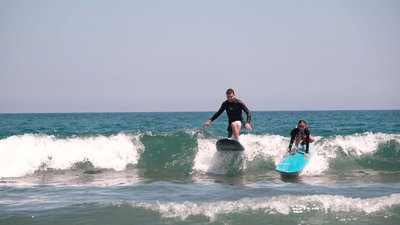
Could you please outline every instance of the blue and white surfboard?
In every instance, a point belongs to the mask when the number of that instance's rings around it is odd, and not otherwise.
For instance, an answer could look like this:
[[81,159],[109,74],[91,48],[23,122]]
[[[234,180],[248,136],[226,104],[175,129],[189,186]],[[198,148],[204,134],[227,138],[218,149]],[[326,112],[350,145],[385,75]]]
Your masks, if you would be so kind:
[[305,152],[302,148],[300,145],[297,154],[292,153],[288,156],[283,158],[279,163],[276,168],[276,171],[287,174],[292,174],[300,172],[308,163],[312,154],[309,151],[309,157],[307,158],[304,157]]

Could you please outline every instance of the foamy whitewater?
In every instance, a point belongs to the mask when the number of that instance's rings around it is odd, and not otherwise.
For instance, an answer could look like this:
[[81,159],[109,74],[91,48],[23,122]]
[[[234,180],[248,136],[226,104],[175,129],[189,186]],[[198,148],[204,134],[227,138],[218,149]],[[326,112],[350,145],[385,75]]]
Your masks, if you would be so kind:
[[[218,152],[215,146],[216,140],[226,136],[227,119],[225,114],[212,123],[208,129],[202,128],[202,124],[210,118],[214,112],[154,113],[99,113],[77,114],[0,114],[0,224],[107,224],[111,223],[126,224],[214,223],[219,224],[342,224],[397,223],[400,219],[400,111],[296,111],[290,112],[252,112],[252,131],[241,131],[240,142],[247,148],[242,152]],[[309,163],[300,173],[298,177],[286,177],[275,171],[276,166],[282,158],[289,144],[289,134],[300,119],[305,119],[316,141],[311,146],[311,158]]]

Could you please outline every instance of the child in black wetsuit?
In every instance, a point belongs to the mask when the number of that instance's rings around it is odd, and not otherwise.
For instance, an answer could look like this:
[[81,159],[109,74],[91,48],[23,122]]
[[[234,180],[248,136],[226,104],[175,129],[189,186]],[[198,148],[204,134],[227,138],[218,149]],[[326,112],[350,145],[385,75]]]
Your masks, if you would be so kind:
[[309,130],[306,126],[306,122],[304,120],[300,120],[298,123],[297,127],[292,130],[290,134],[291,138],[287,153],[282,157],[287,157],[290,153],[294,141],[296,141],[295,146],[296,150],[299,143],[304,148],[304,144],[306,147],[304,157],[308,159],[309,145],[309,144],[314,142],[314,137],[311,136]]

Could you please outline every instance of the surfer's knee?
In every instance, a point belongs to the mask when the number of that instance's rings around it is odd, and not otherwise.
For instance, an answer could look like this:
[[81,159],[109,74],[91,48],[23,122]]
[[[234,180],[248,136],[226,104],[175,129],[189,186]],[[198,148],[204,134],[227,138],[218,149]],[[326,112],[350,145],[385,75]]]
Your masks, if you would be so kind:
[[238,125],[236,121],[234,122],[232,122],[231,125],[232,129],[236,129],[237,130],[238,129]]
[[309,139],[309,143],[313,143],[315,141],[314,136],[313,138],[310,134]]

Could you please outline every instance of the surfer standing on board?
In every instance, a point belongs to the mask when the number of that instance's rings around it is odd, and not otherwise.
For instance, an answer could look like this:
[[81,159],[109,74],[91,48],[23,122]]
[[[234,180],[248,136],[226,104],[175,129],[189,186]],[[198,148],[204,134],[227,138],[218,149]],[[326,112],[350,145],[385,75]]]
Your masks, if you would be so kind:
[[[294,140],[296,141],[295,146],[295,151],[297,151],[297,148],[299,144],[304,148],[304,145],[306,145],[306,148],[304,156],[306,158],[308,158],[309,146],[309,144],[314,142],[314,137],[311,136],[309,130],[306,126],[306,122],[304,120],[300,120],[298,123],[297,127],[292,130],[290,134],[291,138],[287,153],[282,157],[284,157],[289,156]],[[299,142],[302,141],[301,143]]]
[[[208,127],[210,123],[219,117],[222,113],[222,112],[226,110],[229,121],[228,130],[227,128],[228,133],[228,137],[233,138],[239,142],[239,132],[244,122],[246,130],[251,130],[250,122],[251,118],[251,114],[249,110],[244,103],[240,100],[235,98],[235,94],[233,89],[228,89],[226,92],[227,100],[223,102],[219,110],[214,114],[212,118],[203,125],[203,127]],[[242,115],[242,109],[247,115],[247,121],[245,122]]]

